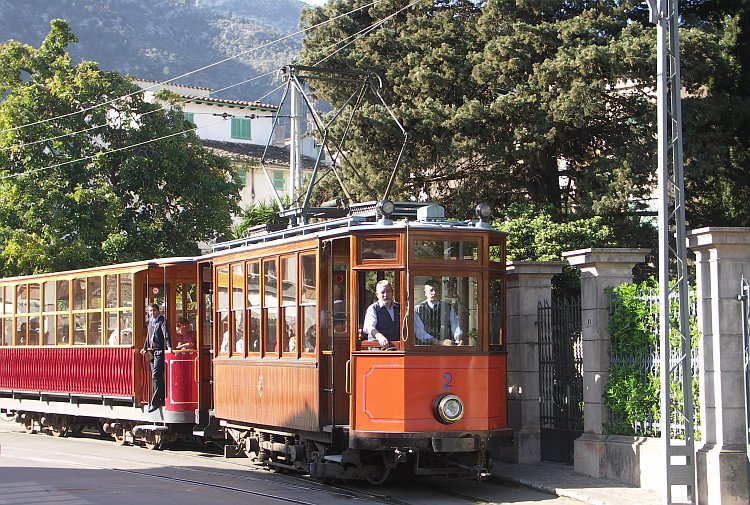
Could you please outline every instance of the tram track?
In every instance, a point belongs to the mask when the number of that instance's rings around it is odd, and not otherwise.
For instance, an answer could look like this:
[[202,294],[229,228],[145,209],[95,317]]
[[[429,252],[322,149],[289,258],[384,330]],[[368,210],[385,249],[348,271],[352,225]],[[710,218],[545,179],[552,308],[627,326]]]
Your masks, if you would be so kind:
[[[144,461],[137,454],[147,450],[134,447],[119,449],[116,457],[86,454],[87,461],[78,460],[74,465],[89,469],[108,471],[139,478],[234,493],[263,500],[269,503],[285,503],[299,505],[318,505],[329,502],[334,498],[354,502],[394,505],[420,505],[434,503],[508,503],[497,499],[500,489],[509,487],[500,479],[492,478],[482,483],[461,479],[420,478],[390,481],[382,486],[374,487],[369,485],[344,482],[326,483],[317,482],[309,477],[292,473],[273,471],[244,459],[226,459],[217,452],[203,452],[200,448],[187,446],[183,448],[165,449],[151,454],[163,456],[164,462],[154,461],[155,468],[143,469]],[[33,454],[28,454],[29,448],[23,448],[28,458],[44,459],[57,463],[63,462],[70,463],[70,454],[65,452],[35,449]],[[80,442],[101,446],[112,446],[111,441],[100,439],[92,433],[74,439]],[[305,494],[318,497],[309,499],[284,496],[285,490],[291,493]],[[281,489],[276,492],[259,490],[270,488]],[[13,443],[13,448],[21,450],[21,446]],[[8,446],[3,443],[3,454]],[[30,435],[19,433],[23,438]]]

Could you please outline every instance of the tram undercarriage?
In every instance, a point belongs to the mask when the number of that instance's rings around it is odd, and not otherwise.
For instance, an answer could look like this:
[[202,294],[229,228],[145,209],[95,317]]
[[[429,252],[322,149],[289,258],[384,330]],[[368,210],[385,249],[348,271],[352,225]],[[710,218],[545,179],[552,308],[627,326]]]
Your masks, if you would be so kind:
[[474,435],[448,437],[443,433],[424,433],[411,437],[398,436],[351,438],[347,427],[336,427],[323,438],[318,434],[292,434],[222,423],[229,443],[225,448],[225,457],[247,457],[272,469],[304,472],[319,480],[365,480],[373,484],[380,484],[386,481],[393,471],[415,475],[449,475],[469,477],[481,480],[488,478],[492,455],[499,446],[512,443],[509,437],[484,438]]

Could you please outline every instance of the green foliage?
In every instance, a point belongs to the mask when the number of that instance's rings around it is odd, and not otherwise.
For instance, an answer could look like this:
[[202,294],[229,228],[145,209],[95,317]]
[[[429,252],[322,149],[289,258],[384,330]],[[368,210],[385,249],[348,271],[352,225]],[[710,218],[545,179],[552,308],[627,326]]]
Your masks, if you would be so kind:
[[[612,289],[610,317],[608,328],[610,337],[610,355],[616,358],[610,363],[607,388],[603,396],[605,404],[610,409],[610,421],[606,426],[607,433],[614,434],[654,436],[660,417],[660,383],[659,376],[650,365],[657,348],[656,340],[658,319],[655,314],[658,288],[656,281],[652,278],[637,284],[623,284]],[[684,399],[680,384],[671,379],[670,384],[671,398],[676,405],[682,405]],[[691,346],[694,350],[698,344],[698,330],[695,316],[690,315]],[[694,379],[692,393],[694,406],[699,405],[698,381]],[[670,332],[671,347],[676,347],[679,343],[675,332]],[[676,311],[677,301],[671,300],[671,318]],[[694,408],[697,416],[698,409]]]
[[655,337],[657,329],[648,302],[645,298],[650,291],[656,288],[654,279],[652,279],[638,284],[622,284],[612,290],[613,300],[611,307],[608,329],[610,337],[610,353],[614,355],[622,355],[643,357],[648,355],[652,352],[656,345]]
[[[397,175],[394,197],[413,198],[425,192],[431,200],[447,202],[449,214],[468,218],[477,201],[488,201],[497,209],[516,203],[551,206],[552,216],[560,222],[574,212],[581,217],[602,216],[619,237],[639,241],[639,223],[627,217],[647,213],[646,203],[655,186],[656,114],[652,91],[655,87],[656,34],[644,2],[636,0],[512,2],[506,1],[436,0],[419,3],[398,14],[381,28],[343,48],[324,63],[331,68],[360,68],[374,71],[384,78],[384,95],[406,127],[411,140],[402,172]],[[745,168],[750,157],[750,41],[750,8],[746,2],[690,2],[681,15],[682,85],[687,92],[683,105],[687,211],[690,227],[749,223],[750,176]],[[353,123],[346,151],[374,188],[382,187],[387,176],[384,159],[394,159],[400,146],[397,133],[384,109],[369,100],[362,117]],[[330,53],[331,44],[353,34],[407,5],[407,0],[388,0],[306,34],[301,60],[311,65]],[[302,13],[304,27],[367,4],[366,0],[340,0]],[[337,106],[346,102],[352,92],[335,83],[322,83],[314,92]],[[371,191],[349,173],[356,197],[372,198]]]
[[514,206],[508,210],[507,215],[512,217],[496,225],[499,230],[508,233],[507,256],[509,260],[538,261],[563,261],[562,252],[591,247],[614,247],[617,243],[615,231],[599,216],[562,222],[556,222],[553,218],[553,211],[549,208],[526,207]]
[[[256,226],[268,224],[284,224],[288,221],[278,215],[278,208],[275,202],[270,202],[260,201],[244,208],[241,214],[241,220],[232,230],[232,237],[237,238],[244,237],[248,230]],[[288,197],[281,200],[286,208],[288,205]]]
[[[77,39],[63,20],[52,20],[50,33],[38,49],[11,40],[0,46],[0,95],[6,98],[0,105],[0,248],[0,267],[4,276],[76,268],[165,256],[197,254],[197,242],[206,241],[228,229],[240,192],[227,162],[203,149],[194,133],[188,131],[179,108],[165,113],[160,106],[144,102],[138,88],[117,73],[101,71],[92,61],[73,65],[65,49]],[[119,96],[128,96],[128,100],[116,100],[103,107],[96,106]]]

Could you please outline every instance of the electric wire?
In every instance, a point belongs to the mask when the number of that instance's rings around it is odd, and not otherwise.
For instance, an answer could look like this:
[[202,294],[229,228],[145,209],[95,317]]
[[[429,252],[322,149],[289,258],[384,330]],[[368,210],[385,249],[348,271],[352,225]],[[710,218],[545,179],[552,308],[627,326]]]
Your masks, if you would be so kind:
[[340,18],[348,16],[358,11],[377,5],[386,0],[373,0],[372,2],[325,20],[318,23],[266,43],[260,45],[191,71],[190,71],[158,84],[111,99],[102,103],[90,106],[80,110],[49,118],[42,119],[34,122],[5,129],[0,131],[1,134],[26,128],[32,126],[68,117],[95,109],[152,89],[162,84],[167,84],[182,78],[208,69],[277,43],[296,36],[321,27],[334,21]]
[[[193,128],[182,130],[156,138],[129,145],[98,152],[91,155],[50,165],[43,167],[13,174],[10,174],[0,177],[1,180],[27,175],[83,161],[95,159],[101,156],[119,152],[149,144],[181,135],[193,131],[218,124],[225,121],[223,117],[222,119],[199,127],[197,126]],[[259,101],[275,92],[286,85],[283,84],[278,86],[256,101]],[[250,106],[246,106],[243,110],[247,109]]]
[[[135,144],[99,152],[91,155],[50,165],[43,167],[13,174],[8,174],[4,176],[0,177],[0,181],[25,175],[29,175],[40,172],[83,161],[94,159],[105,155],[123,151],[174,137],[188,132],[195,131],[223,122],[226,118],[222,118],[222,120],[188,129],[141,142]],[[343,46],[312,65],[316,66],[323,62],[360,38],[367,35],[401,12],[418,3],[423,0],[413,0],[411,3],[386,17],[374,23],[354,34],[327,47],[334,47],[347,39],[354,38]],[[255,103],[259,102],[279,89],[286,85],[282,84],[260,98],[250,103]],[[119,98],[130,96],[136,93],[149,90],[159,84],[124,96]],[[217,92],[222,91],[245,82],[241,82],[216,91]],[[374,5],[385,0],[377,0],[367,5],[368,6]],[[251,107],[251,104],[239,110],[240,112]],[[70,133],[73,135],[87,131],[86,130]],[[180,77],[180,76],[160,84],[168,83]],[[263,77],[271,73],[268,73],[249,80]],[[337,16],[328,20],[330,21],[338,18],[342,16]],[[312,26],[321,26],[325,21]],[[352,13],[360,9],[355,9],[346,14]],[[155,112],[162,109],[156,109],[149,112]],[[103,104],[111,103],[116,99]],[[40,122],[28,124],[38,124]],[[93,107],[86,110],[91,110]]]
[[[13,147],[22,148],[50,141],[57,140],[75,135],[87,133],[110,125],[106,123],[102,123],[85,129],[66,133],[59,135],[29,142],[24,142],[7,146],[0,148],[0,152],[2,152],[15,148]],[[212,90],[204,95],[199,95],[195,97],[181,98],[175,103],[185,103],[196,98],[202,98],[206,99],[213,95],[227,90],[276,73],[276,71],[270,71],[252,78],[244,80],[216,90]],[[163,108],[156,108],[139,115],[139,119],[150,114],[163,110]]]

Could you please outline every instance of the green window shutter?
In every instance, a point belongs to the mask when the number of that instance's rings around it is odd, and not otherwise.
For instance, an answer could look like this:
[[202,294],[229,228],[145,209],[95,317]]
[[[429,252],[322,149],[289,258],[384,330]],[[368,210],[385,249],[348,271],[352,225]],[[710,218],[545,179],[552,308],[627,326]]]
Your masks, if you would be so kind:
[[284,188],[284,179],[283,172],[277,171],[276,170],[273,174],[273,184],[275,189],[278,190],[283,190]]
[[241,184],[244,186],[247,184],[248,171],[244,169],[239,169],[235,172]]
[[243,118],[231,118],[231,138],[238,139],[242,139],[251,140],[251,135],[250,120]]
[[183,118],[184,120],[192,123],[195,124],[194,117],[194,113],[190,112],[183,112]]

